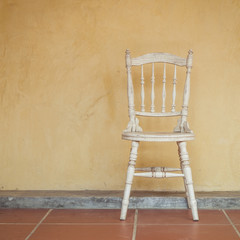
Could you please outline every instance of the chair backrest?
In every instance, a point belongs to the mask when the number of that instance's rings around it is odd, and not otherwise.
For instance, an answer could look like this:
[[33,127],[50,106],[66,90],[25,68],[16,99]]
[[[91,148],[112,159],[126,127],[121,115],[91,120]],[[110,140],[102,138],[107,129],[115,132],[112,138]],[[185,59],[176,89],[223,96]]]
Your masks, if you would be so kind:
[[[126,62],[128,85],[128,102],[130,122],[134,125],[137,124],[136,116],[161,117],[181,116],[178,122],[178,126],[173,130],[176,132],[189,132],[190,130],[187,123],[188,107],[190,92],[190,76],[192,65],[193,52],[190,49],[186,58],[179,57],[168,53],[151,53],[140,56],[135,58],[131,58],[129,50],[126,50]],[[184,87],[183,98],[182,106],[181,111],[176,111],[176,86],[177,67],[186,67],[186,75]],[[134,92],[131,69],[134,66],[141,66],[141,75],[140,79],[141,89],[141,104],[139,112],[135,110],[134,99]],[[162,98],[161,107],[161,111],[156,111],[155,106],[155,63],[163,63],[163,74],[161,80],[162,84],[161,100]],[[145,83],[144,76],[144,64],[152,64],[151,85],[151,105],[149,109],[151,111],[146,111],[145,102],[145,91],[144,87]],[[174,71],[172,79],[172,85],[171,108],[169,112],[166,108],[166,64],[174,64]],[[127,130],[131,131],[139,131],[134,127]]]

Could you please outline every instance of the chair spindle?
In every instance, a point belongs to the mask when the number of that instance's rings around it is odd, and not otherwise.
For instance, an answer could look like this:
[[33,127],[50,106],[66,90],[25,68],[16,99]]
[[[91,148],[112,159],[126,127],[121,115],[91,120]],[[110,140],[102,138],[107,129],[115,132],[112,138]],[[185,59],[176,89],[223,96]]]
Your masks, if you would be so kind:
[[151,98],[151,112],[155,112],[155,107],[154,102],[155,98],[154,89],[155,78],[154,73],[154,63],[152,63],[152,77],[151,81],[152,83]]
[[145,106],[144,102],[145,98],[144,85],[144,78],[143,69],[143,65],[141,65],[141,111],[144,112],[145,110]]
[[175,112],[175,108],[176,104],[175,106],[176,94],[176,65],[174,65],[174,73],[173,82],[173,86],[172,101],[172,107],[171,112]]
[[167,111],[164,109],[166,109],[165,105],[166,97],[166,85],[165,87],[166,81],[166,65],[164,62],[163,80],[162,82],[163,82],[162,97],[162,112],[163,112]]

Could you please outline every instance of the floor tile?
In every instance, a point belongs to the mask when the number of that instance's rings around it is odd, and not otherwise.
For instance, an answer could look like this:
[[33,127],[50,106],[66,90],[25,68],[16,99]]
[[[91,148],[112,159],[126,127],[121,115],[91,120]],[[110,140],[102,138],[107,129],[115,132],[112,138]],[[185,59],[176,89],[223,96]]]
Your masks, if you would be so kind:
[[123,225],[72,225],[68,225],[60,224],[62,225],[48,224],[42,224],[30,238],[30,240],[67,240],[65,239],[72,240],[77,240],[81,239],[88,240],[131,240],[132,236],[133,224]]
[[136,240],[157,240],[161,239],[168,240],[239,240],[238,236],[234,230],[231,225],[174,225],[170,225],[166,226],[162,225],[139,225],[137,229],[137,233]]
[[45,215],[48,211],[48,209],[0,209],[0,223],[38,223]]
[[151,209],[153,210],[139,210],[138,215],[138,224],[229,224],[229,223],[222,211],[218,210],[199,210],[199,216],[200,220],[197,222],[192,220],[192,217],[191,210],[155,210]]
[[67,209],[69,210],[63,209],[65,210],[56,209],[51,212],[45,220],[44,223],[116,223],[120,224],[133,223],[135,210],[129,210],[128,213],[126,221],[120,221],[120,209]]
[[240,211],[239,209],[237,210],[225,210],[225,211],[230,218],[234,224],[240,224]]
[[0,224],[0,239],[3,240],[24,240],[31,232],[34,229],[35,225],[35,224],[30,225],[16,224]]

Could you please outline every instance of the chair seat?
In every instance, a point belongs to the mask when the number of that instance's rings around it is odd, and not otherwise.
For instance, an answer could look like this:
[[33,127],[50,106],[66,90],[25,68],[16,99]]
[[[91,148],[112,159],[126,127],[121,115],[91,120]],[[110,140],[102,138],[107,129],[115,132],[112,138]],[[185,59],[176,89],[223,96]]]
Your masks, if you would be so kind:
[[139,141],[158,142],[169,142],[173,141],[174,142],[187,141],[194,140],[194,136],[195,137],[193,133],[187,133],[169,132],[123,132],[122,137],[122,139],[133,141]]

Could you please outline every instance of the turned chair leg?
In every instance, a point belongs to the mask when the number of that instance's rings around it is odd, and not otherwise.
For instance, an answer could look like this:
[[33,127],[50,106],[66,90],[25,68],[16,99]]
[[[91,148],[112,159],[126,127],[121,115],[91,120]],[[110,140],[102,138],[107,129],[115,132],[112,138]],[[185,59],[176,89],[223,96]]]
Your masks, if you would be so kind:
[[197,202],[196,202],[194,190],[193,185],[191,169],[189,163],[189,156],[186,147],[186,142],[177,142],[179,149],[180,158],[182,170],[183,171],[185,184],[186,192],[188,199],[188,204],[189,204],[192,211],[193,220],[196,221],[198,221],[199,220],[197,207]]
[[[187,200],[188,209],[189,208],[191,208],[189,196],[187,187],[188,187],[186,183],[186,179],[184,175],[183,182],[184,180],[184,184]],[[178,153],[180,162],[180,166],[183,173],[183,165],[181,159],[180,151],[180,147],[178,145]]]
[[122,203],[121,213],[120,220],[125,220],[129,203],[129,200],[131,188],[132,183],[135,170],[135,166],[137,157],[137,153],[139,144],[139,142],[132,141],[132,146],[130,154],[129,164],[127,172],[126,184],[125,186],[124,195]]

